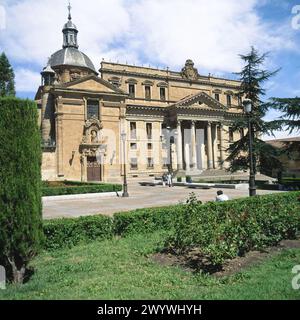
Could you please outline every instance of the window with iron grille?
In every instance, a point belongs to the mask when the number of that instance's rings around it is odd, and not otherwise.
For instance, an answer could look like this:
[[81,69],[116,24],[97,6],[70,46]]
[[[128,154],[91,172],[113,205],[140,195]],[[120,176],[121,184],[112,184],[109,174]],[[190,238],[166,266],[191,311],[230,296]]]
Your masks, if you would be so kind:
[[151,87],[149,86],[145,86],[145,99],[150,100],[151,98]]
[[135,139],[137,138],[136,131],[136,122],[130,122],[130,137],[131,139]]
[[227,94],[227,106],[231,106],[232,102],[232,96],[229,94]]
[[89,119],[94,118],[99,119],[99,102],[95,100],[88,100],[87,103],[87,119]]
[[135,98],[135,85],[133,84],[129,84],[129,94],[130,98]]
[[137,150],[137,143],[131,143],[130,146],[131,150]]
[[166,99],[166,89],[164,88],[160,88],[160,99],[161,101],[165,101]]
[[154,162],[152,157],[148,157],[147,160],[147,168],[150,169],[154,168]]
[[131,158],[130,161],[130,169],[133,170],[137,170],[138,168],[137,158]]
[[152,138],[152,123],[146,123],[146,127],[147,139],[151,140]]

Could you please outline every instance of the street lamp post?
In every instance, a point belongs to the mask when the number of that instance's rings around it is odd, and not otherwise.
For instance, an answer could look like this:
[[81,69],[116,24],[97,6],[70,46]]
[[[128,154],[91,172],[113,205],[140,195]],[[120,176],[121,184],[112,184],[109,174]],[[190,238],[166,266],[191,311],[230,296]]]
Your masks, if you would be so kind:
[[249,147],[249,164],[250,168],[249,185],[249,196],[254,196],[256,195],[255,176],[254,166],[253,155],[253,131],[251,119],[252,107],[252,101],[249,99],[245,99],[243,102],[244,107],[244,111],[247,116],[248,124]]
[[126,165],[126,133],[123,131],[121,134],[121,139],[123,142],[123,156],[124,160],[123,167],[124,172],[123,179],[124,177],[123,184],[123,192],[122,197],[129,197],[128,190],[127,180]]

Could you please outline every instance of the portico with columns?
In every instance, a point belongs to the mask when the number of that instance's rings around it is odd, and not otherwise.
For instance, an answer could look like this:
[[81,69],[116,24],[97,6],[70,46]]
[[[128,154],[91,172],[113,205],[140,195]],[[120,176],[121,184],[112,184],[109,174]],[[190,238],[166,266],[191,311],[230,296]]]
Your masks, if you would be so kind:
[[174,133],[176,149],[176,160],[177,166],[172,169],[187,174],[196,174],[206,170],[222,169],[226,167],[225,159],[229,141],[228,136],[228,129],[232,120],[235,115],[228,112],[227,107],[223,105],[203,92],[198,94],[184,99],[169,107],[170,128]]

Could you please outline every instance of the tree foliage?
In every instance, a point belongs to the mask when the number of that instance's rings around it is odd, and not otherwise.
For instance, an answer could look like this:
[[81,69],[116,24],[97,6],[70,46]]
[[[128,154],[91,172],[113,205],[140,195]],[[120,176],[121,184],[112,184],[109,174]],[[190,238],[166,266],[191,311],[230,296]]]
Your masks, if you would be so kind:
[[10,97],[0,98],[0,214],[0,263],[7,268],[7,272],[11,277],[15,283],[22,283],[27,270],[28,263],[37,252],[40,246],[42,235],[42,215],[41,192],[41,160],[40,135],[37,123],[37,107],[35,103],[28,100],[22,100]]
[[[274,168],[280,168],[281,164],[277,159],[278,154],[278,150],[263,141],[260,137],[264,134],[271,134],[278,126],[278,124],[273,122],[268,122],[263,119],[268,109],[268,104],[263,102],[262,99],[266,92],[262,85],[279,71],[270,71],[263,69],[263,65],[268,55],[267,53],[260,55],[256,49],[252,47],[250,52],[245,55],[239,55],[245,64],[241,71],[237,75],[239,76],[241,83],[240,89],[237,95],[245,99],[249,99],[252,101],[251,124],[253,134],[252,138],[253,142],[254,164],[255,168],[262,170],[266,164],[270,165]],[[247,170],[249,167],[249,157],[248,153],[249,147],[249,143],[248,120],[246,116],[242,116],[235,121],[232,125],[232,130],[237,131],[244,129],[245,135],[239,140],[231,144],[228,150],[229,154],[228,158],[225,160],[229,161],[230,165],[229,169],[233,172],[239,170]]]
[[15,96],[15,77],[13,69],[10,64],[9,61],[4,52],[0,55],[0,97],[9,96]]

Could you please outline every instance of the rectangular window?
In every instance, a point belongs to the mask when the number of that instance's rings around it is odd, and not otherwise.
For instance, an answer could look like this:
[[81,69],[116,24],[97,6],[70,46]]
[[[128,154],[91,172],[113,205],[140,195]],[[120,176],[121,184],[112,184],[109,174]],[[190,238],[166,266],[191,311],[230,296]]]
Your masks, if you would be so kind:
[[137,139],[136,130],[136,122],[130,122],[130,138],[133,139]]
[[219,93],[215,93],[215,99],[218,101],[220,101],[220,97]]
[[137,143],[131,143],[130,146],[131,150],[137,150]]
[[95,100],[88,100],[87,103],[87,119],[89,119],[94,118],[99,119],[99,102]]
[[145,99],[150,100],[151,100],[151,87],[149,86],[145,86]]
[[232,98],[230,94],[227,94],[227,106],[231,106],[232,102]]
[[152,143],[148,143],[147,145],[147,149],[150,150],[152,150]]
[[146,123],[146,127],[147,139],[151,140],[152,138],[152,123]]
[[133,170],[137,170],[138,168],[137,158],[131,158],[130,161],[130,169]]
[[229,131],[229,142],[233,142],[234,140],[234,132],[232,128],[230,126]]
[[133,84],[129,84],[129,94],[130,98],[135,98],[135,85]]
[[161,101],[165,101],[166,99],[166,92],[165,88],[160,88],[160,99]]
[[219,125],[217,128],[217,137],[220,142],[221,139],[221,128]]
[[148,157],[147,160],[147,168],[149,169],[153,169],[154,168],[154,164],[153,159],[152,157]]

